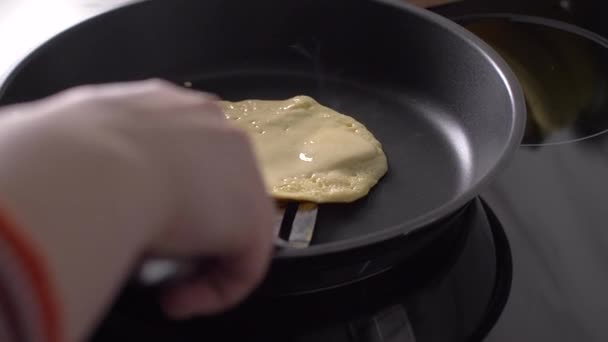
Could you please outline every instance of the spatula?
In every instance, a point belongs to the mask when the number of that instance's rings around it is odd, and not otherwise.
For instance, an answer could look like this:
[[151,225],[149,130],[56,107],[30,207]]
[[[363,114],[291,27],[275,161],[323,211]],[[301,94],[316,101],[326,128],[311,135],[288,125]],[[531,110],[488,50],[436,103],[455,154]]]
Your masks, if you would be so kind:
[[[276,238],[275,243],[275,247],[279,249],[290,248],[305,248],[309,246],[313,236],[316,220],[318,208],[315,204],[311,203],[288,202],[281,206],[274,223],[274,229]],[[136,278],[138,282],[146,287],[161,288],[168,286],[204,275],[205,269],[209,265],[203,260],[182,260],[166,258],[155,258],[146,260],[137,271]]]

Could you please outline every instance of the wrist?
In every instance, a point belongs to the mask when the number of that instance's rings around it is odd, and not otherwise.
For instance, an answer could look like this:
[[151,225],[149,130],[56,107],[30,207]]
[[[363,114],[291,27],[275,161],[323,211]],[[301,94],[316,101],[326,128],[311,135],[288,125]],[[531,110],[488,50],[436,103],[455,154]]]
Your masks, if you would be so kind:
[[40,248],[24,234],[16,223],[12,221],[10,213],[0,210],[0,270],[0,322],[4,329],[0,329],[0,336],[13,336],[7,340],[13,340],[58,342],[63,341],[63,325],[57,290],[53,285],[45,258],[39,253]]
[[170,215],[166,190],[145,165],[136,151],[131,151],[128,144],[108,145],[117,139],[109,139],[100,132],[73,131],[46,127],[43,131],[36,126],[43,120],[37,120],[37,124],[9,127],[0,123],[0,199],[18,222],[22,231],[39,249],[40,254],[46,259],[52,285],[57,289],[62,306],[67,340],[80,341],[106,308],[141,250],[146,246],[153,235],[160,231]]

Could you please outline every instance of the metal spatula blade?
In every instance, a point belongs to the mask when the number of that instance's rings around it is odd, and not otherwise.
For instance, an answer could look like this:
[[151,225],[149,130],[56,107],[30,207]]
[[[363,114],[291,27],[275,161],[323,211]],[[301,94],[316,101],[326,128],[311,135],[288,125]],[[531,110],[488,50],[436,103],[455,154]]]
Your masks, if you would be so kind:
[[[274,222],[274,229],[276,238],[275,243],[276,248],[305,248],[309,246],[312,240],[315,226],[318,208],[315,204],[307,203],[303,203],[289,202],[285,207],[281,209]],[[161,287],[170,286],[179,282],[188,280],[204,274],[205,264],[204,260],[179,260],[167,258],[156,258],[146,260],[139,269],[136,275],[138,282],[147,287]]]
[[315,204],[303,203],[298,205],[298,209],[291,225],[291,230],[288,241],[289,246],[296,248],[305,248],[309,246],[312,240],[313,235],[316,222],[318,208]]

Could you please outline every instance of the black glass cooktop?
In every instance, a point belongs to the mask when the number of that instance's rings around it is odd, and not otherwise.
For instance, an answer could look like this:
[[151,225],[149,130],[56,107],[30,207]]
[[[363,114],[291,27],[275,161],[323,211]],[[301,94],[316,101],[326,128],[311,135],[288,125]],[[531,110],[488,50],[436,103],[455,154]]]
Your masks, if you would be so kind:
[[419,256],[380,275],[358,283],[321,293],[277,298],[255,297],[234,310],[218,317],[194,319],[186,322],[170,322],[164,319],[147,297],[137,298],[137,293],[126,293],[118,302],[92,341],[333,341],[479,341],[487,334],[501,314],[509,293],[512,270],[510,248],[502,227],[495,216],[479,198],[469,205],[463,214],[466,225],[457,238],[439,242]]
[[465,25],[496,48],[515,71],[526,94],[528,105],[528,124],[523,144],[508,167],[483,194],[503,224],[512,247],[514,267],[512,292],[504,313],[488,337],[488,341],[608,341],[608,326],[605,322],[608,308],[608,210],[608,41],[595,34],[560,22],[521,16],[487,16],[483,18],[461,20]]

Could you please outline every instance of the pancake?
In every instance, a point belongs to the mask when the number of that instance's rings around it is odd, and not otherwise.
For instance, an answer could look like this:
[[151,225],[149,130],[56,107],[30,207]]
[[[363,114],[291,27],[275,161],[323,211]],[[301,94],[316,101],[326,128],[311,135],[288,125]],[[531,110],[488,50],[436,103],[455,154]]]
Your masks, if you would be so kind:
[[220,105],[228,119],[247,132],[253,142],[254,148],[269,194],[276,199],[315,202],[313,203],[351,202],[364,197],[386,172],[388,168],[387,159],[380,144],[364,125],[349,116],[337,112],[320,104],[309,96],[298,96],[285,100],[246,100],[237,102],[221,101]]

